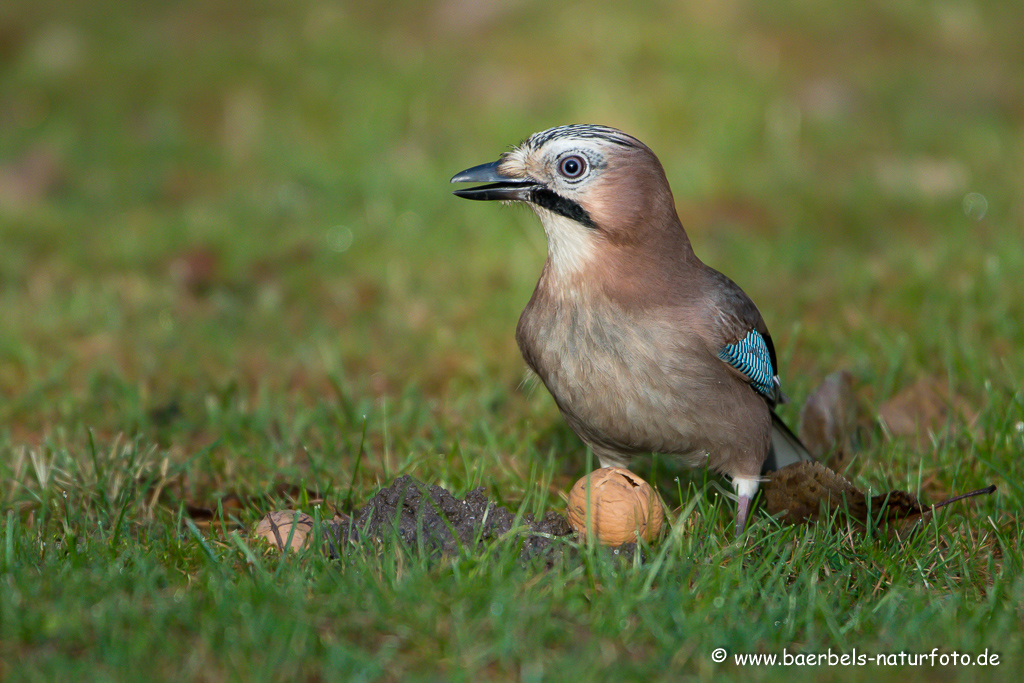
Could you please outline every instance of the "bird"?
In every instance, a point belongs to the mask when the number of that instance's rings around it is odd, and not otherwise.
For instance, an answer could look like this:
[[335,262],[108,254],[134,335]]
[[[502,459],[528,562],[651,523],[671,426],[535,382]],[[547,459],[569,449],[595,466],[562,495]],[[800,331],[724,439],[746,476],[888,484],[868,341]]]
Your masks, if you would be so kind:
[[654,453],[677,456],[688,467],[706,467],[731,479],[738,498],[734,533],[742,535],[763,473],[812,457],[773,409],[783,401],[776,352],[765,321],[750,297],[732,280],[699,259],[678,216],[666,173],[656,154],[640,140],[615,128],[574,123],[535,133],[494,161],[469,168],[451,177],[451,183],[484,183],[454,191],[458,198],[526,203],[537,214],[547,238],[547,254],[536,287],[517,324],[516,339],[527,365],[543,381],[569,426],[593,452],[603,467],[627,467],[633,457]]

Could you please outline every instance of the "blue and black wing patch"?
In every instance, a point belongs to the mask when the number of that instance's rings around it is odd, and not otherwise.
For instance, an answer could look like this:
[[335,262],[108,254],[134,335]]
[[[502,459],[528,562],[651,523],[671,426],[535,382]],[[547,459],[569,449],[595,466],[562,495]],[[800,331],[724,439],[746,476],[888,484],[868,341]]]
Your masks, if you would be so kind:
[[779,384],[776,375],[771,352],[763,336],[756,330],[751,330],[744,338],[734,343],[724,346],[718,353],[718,357],[747,377],[756,390],[774,404],[779,400],[780,394]]

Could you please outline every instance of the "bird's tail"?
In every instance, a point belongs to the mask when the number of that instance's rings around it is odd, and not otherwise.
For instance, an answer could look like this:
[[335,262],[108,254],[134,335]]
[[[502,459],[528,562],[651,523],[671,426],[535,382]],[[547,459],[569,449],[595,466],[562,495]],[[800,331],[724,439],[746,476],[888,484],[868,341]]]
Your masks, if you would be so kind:
[[772,430],[772,443],[771,448],[762,468],[762,474],[777,470],[788,465],[803,461],[814,461],[813,457],[801,441],[775,413],[771,410]]

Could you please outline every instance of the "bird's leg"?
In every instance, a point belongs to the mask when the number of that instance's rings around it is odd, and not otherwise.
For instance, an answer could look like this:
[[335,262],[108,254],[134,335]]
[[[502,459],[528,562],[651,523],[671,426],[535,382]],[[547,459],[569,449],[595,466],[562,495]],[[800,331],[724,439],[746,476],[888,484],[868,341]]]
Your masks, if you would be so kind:
[[735,527],[735,533],[736,537],[741,536],[745,526],[751,503],[751,497],[741,495],[738,499],[738,503]]
[[759,483],[758,478],[734,476],[733,481],[738,496],[735,533],[738,538],[744,530],[751,506],[751,502],[759,487]]
[[594,454],[597,458],[601,468],[618,467],[628,469],[630,461],[630,457],[628,455],[621,453],[602,447],[591,444],[591,448]]

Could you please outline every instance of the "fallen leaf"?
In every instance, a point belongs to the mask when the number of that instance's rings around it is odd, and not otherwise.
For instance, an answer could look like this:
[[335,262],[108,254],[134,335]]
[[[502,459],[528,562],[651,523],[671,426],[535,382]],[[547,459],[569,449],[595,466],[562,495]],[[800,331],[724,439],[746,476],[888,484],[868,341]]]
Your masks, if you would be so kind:
[[818,462],[799,462],[772,473],[769,480],[764,484],[766,509],[771,515],[788,524],[817,523],[833,518],[836,523],[846,526],[853,522],[851,529],[861,534],[869,523],[885,532],[889,538],[907,539],[928,520],[934,510],[967,497],[992,493],[996,487],[992,486],[950,498],[934,505],[924,505],[912,494],[899,490],[873,495],[865,494],[845,478]]
[[39,204],[62,183],[65,175],[63,162],[54,151],[45,145],[40,145],[29,149],[21,157],[0,166],[0,209],[15,211],[19,211],[31,208]]
[[915,444],[919,451],[930,448],[932,436],[942,439],[954,436],[964,427],[971,428],[977,419],[977,414],[962,397],[952,395],[945,384],[933,378],[924,378],[899,393],[881,406],[878,411],[878,419],[889,434],[896,437],[916,439]]
[[815,459],[822,462],[829,455],[828,464],[835,469],[848,458],[853,449],[851,440],[858,420],[857,404],[853,388],[853,377],[848,371],[838,371],[831,374],[808,396],[800,413],[799,437]]
[[818,462],[800,462],[780,469],[772,473],[762,487],[765,492],[765,504],[768,512],[773,516],[781,515],[780,520],[790,524],[817,522],[823,506],[828,510],[839,507],[846,496],[860,494],[855,486],[845,478]]
[[[185,512],[197,527],[222,533],[229,530],[241,528],[242,524],[239,519],[245,509],[266,509],[264,496],[246,496],[231,492],[217,498],[213,501],[203,501],[186,503]],[[285,482],[280,482],[264,495],[279,499],[284,499],[288,505],[306,505],[317,506],[323,503],[323,497],[318,491]]]
[[887,157],[876,160],[876,175],[879,187],[892,196],[897,197],[936,199],[954,196],[964,191],[969,181],[968,169],[958,160],[951,158],[901,158]]
[[174,257],[168,265],[168,273],[170,278],[177,286],[193,295],[200,295],[210,290],[218,278],[220,261],[218,254],[210,249],[196,247],[185,251]]
[[237,494],[230,493],[219,499],[219,504],[206,505],[196,504],[198,505],[186,504],[185,511],[197,526],[201,527],[219,523],[221,510],[230,527],[234,525],[228,517],[244,508],[245,504]]

